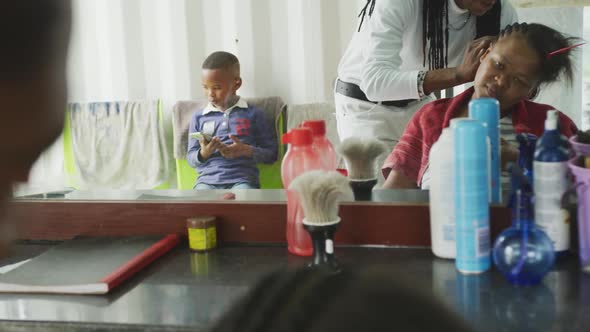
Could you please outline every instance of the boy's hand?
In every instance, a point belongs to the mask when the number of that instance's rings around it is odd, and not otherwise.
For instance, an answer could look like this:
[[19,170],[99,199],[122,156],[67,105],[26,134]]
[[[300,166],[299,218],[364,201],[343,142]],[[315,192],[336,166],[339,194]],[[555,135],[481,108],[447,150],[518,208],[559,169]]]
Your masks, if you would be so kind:
[[201,147],[199,152],[202,159],[204,161],[210,158],[212,154],[219,150],[224,146],[225,146],[220,140],[218,137],[213,137],[211,141],[207,141],[203,138],[202,137],[199,141]]
[[253,150],[251,146],[243,143],[239,140],[236,136],[230,135],[231,140],[232,139],[233,143],[229,145],[222,144],[219,150],[222,156],[228,159],[232,159],[242,157],[252,157],[253,153]]

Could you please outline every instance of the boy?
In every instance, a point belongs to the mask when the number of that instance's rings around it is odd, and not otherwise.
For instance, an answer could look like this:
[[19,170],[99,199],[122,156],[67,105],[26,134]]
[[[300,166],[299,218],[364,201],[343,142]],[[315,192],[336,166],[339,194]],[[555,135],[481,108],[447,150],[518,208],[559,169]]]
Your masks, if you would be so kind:
[[[233,54],[226,52],[213,52],[202,64],[202,81],[204,90],[209,102],[205,109],[197,112],[192,117],[189,128],[189,140],[187,158],[188,163],[199,172],[199,176],[194,189],[252,189],[260,187],[257,163],[273,163],[277,157],[277,144],[272,134],[273,130],[266,121],[262,111],[249,105],[236,94],[242,83],[240,76],[240,65],[238,60]],[[200,138],[194,138],[192,134],[200,132]]]

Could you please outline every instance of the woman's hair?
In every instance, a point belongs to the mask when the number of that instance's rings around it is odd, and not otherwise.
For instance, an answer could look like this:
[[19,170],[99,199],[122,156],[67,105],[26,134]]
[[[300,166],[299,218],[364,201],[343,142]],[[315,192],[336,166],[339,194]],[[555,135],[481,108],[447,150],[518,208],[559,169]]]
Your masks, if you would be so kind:
[[282,271],[271,274],[264,278],[222,318],[212,332],[262,332],[269,331],[294,332],[337,331],[341,332],[354,331],[439,331],[472,331],[461,319],[423,290],[408,282],[403,282],[395,275],[395,271],[384,272],[377,270],[358,269],[335,273],[323,270],[300,269],[295,271]]
[[[515,23],[503,29],[500,33],[500,38],[516,33],[522,35],[525,39],[530,47],[539,55],[540,61],[539,85],[554,82],[562,75],[571,85],[573,80],[573,65],[571,59],[571,55],[572,49],[566,48],[573,46],[575,42],[579,41],[579,38],[569,37],[553,29],[542,24],[534,23],[529,24],[525,23]],[[559,50],[563,50],[556,54],[550,55],[551,53]]]
[[[439,69],[447,66],[449,29],[448,24],[448,0],[423,0],[423,11],[422,16],[423,20],[423,49],[424,65],[426,65],[426,59],[428,57],[429,69]],[[485,36],[497,36],[500,30],[501,4],[501,0],[497,0],[493,7],[483,15],[476,18],[476,39]],[[359,14],[361,20],[359,24],[358,30],[359,32],[366,16],[371,17],[375,7],[375,0],[367,0],[367,2]],[[427,57],[426,52],[428,41],[430,45]]]
[[[426,65],[426,58],[428,58],[429,69],[436,69],[445,68],[448,64],[448,42],[449,36],[448,13],[448,0],[424,0],[422,18],[423,16],[423,49],[424,65]],[[476,39],[485,36],[497,36],[500,30],[501,4],[501,0],[497,0],[493,7],[483,15],[476,18]],[[426,53],[426,49],[429,41],[430,46],[427,57]]]

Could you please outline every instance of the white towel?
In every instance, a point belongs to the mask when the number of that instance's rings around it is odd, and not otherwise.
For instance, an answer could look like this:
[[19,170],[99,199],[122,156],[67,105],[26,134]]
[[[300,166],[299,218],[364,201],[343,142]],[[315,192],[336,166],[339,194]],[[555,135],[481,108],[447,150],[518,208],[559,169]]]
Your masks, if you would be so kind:
[[134,102],[73,103],[69,105],[69,111],[72,145],[76,169],[76,178],[72,180],[77,189],[152,189],[160,185],[168,179],[170,162],[165,142],[164,129],[158,110],[159,101],[139,101]]

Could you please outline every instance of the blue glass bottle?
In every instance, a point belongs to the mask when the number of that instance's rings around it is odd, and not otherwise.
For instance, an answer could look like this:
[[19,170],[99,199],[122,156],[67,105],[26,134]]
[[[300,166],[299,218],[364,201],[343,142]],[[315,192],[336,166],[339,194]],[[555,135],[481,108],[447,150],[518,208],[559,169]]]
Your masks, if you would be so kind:
[[537,136],[529,133],[519,133],[516,137],[519,147],[518,166],[522,171],[527,178],[530,184],[534,183],[533,182],[533,159],[537,140]]
[[511,169],[511,176],[512,192],[509,205],[512,209],[512,215],[513,221],[512,226],[502,232],[494,243],[493,260],[495,265],[510,283],[521,285],[531,285],[539,283],[555,262],[555,254],[552,242],[545,232],[535,226],[532,202],[532,189],[527,179],[517,166],[513,165]]

